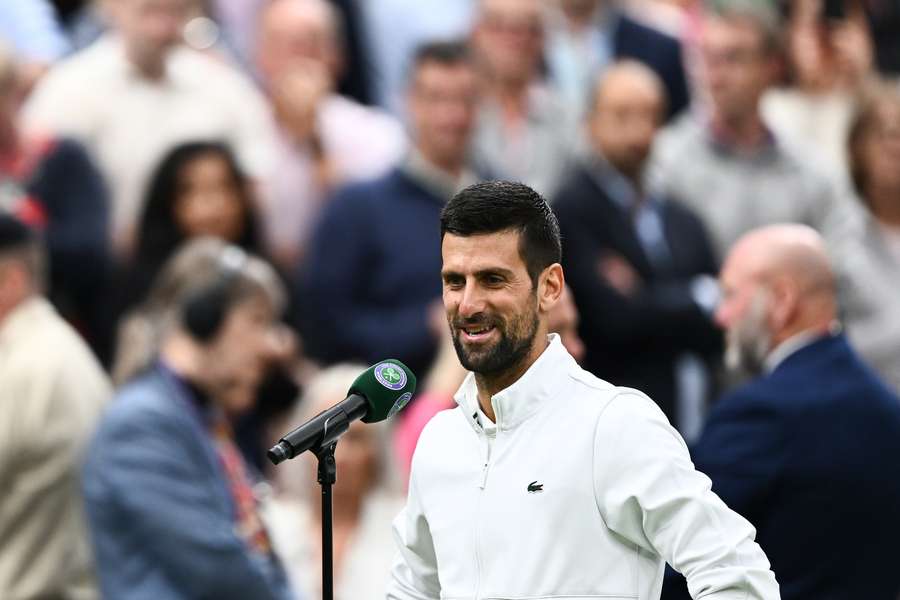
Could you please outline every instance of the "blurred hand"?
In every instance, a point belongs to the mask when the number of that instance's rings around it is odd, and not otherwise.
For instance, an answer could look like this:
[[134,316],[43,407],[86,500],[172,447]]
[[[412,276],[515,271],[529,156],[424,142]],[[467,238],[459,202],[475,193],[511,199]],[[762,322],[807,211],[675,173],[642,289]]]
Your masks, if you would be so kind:
[[323,99],[326,98],[332,86],[331,76],[326,66],[318,61],[298,58],[292,66],[284,71],[274,83],[272,89],[273,99],[279,118],[298,143],[309,143],[316,135],[316,122],[319,108]]
[[634,268],[620,255],[616,253],[609,253],[599,260],[598,267],[599,275],[612,287],[621,294],[625,296],[632,296],[638,290],[642,283],[640,276]]

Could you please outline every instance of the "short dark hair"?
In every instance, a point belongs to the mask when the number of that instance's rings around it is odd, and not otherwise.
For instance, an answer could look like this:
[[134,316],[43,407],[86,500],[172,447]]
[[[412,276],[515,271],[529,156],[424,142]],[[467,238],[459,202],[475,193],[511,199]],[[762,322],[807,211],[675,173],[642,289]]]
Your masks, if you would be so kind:
[[460,191],[447,204],[441,212],[441,240],[447,232],[459,236],[495,233],[510,230],[519,231],[519,253],[525,264],[533,284],[537,283],[540,274],[546,267],[561,261],[561,240],[558,220],[545,198],[531,188],[521,183],[506,181],[489,181],[472,185]]
[[468,44],[462,40],[432,40],[419,45],[414,52],[407,71],[407,79],[408,85],[412,85],[419,69],[426,63],[436,63],[443,66],[472,65],[473,61]]

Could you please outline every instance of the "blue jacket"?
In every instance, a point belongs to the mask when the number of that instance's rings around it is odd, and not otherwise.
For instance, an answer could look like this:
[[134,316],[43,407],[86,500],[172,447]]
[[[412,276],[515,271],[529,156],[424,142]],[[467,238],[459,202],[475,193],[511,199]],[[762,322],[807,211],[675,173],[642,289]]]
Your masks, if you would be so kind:
[[226,477],[197,407],[191,402],[189,389],[158,366],[123,389],[115,398],[103,418],[88,453],[83,475],[87,511],[103,597],[118,600],[228,600],[285,600],[291,597],[280,563],[257,556],[235,532],[234,505]]
[[440,213],[445,202],[420,186],[398,167],[382,178],[344,188],[330,201],[315,231],[306,264],[299,277],[301,312],[298,316],[307,349],[313,356],[327,363],[356,360],[372,363],[388,357],[400,359],[421,376],[433,357],[437,341],[428,326],[428,307],[441,297]]
[[[714,408],[701,439],[691,453],[698,469],[710,475],[714,491],[733,509],[745,516],[757,529],[757,540],[771,561],[784,600],[896,600],[900,591],[900,571],[897,567],[897,548],[900,532],[900,402],[858,358],[842,335],[820,339],[787,357],[770,375],[757,379],[720,401]],[[663,598],[686,597],[673,594]]]

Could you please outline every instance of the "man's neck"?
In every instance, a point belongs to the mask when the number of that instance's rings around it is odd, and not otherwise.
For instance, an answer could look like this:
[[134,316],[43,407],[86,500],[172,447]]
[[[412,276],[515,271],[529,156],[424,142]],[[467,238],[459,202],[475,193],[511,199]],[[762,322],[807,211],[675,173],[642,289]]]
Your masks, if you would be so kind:
[[769,133],[758,112],[733,118],[714,117],[712,123],[713,129],[717,137],[729,146],[741,150],[755,150],[764,145],[768,138]]
[[165,78],[166,74],[166,55],[159,57],[149,57],[143,56],[136,50],[129,47],[126,42],[125,49],[125,55],[128,62],[141,76],[149,80],[155,81],[159,81]]
[[203,374],[203,360],[202,353],[196,342],[185,333],[179,330],[168,335],[162,342],[159,354],[161,359],[170,370],[180,377],[201,389],[205,389]]
[[546,349],[549,345],[546,333],[540,337],[545,340],[543,344],[535,344],[528,356],[519,364],[501,373],[490,375],[475,373],[475,377],[479,406],[483,412],[492,422],[496,422],[496,416],[491,401],[492,397],[496,394],[512,385],[522,377]]
[[501,80],[497,78],[486,81],[487,95],[493,98],[499,108],[505,123],[515,124],[524,120],[528,114],[528,92],[531,82],[527,80]]

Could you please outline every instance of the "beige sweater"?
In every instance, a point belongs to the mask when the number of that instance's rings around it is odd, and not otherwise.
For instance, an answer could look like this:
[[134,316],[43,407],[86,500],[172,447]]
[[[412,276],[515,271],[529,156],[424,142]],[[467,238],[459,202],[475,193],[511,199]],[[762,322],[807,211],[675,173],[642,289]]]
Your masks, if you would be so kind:
[[44,298],[34,298],[24,302],[0,323],[0,491],[0,598],[7,600],[50,597],[80,600],[97,597],[82,509],[79,472],[81,453],[105,403],[112,393],[108,379],[86,345]]

